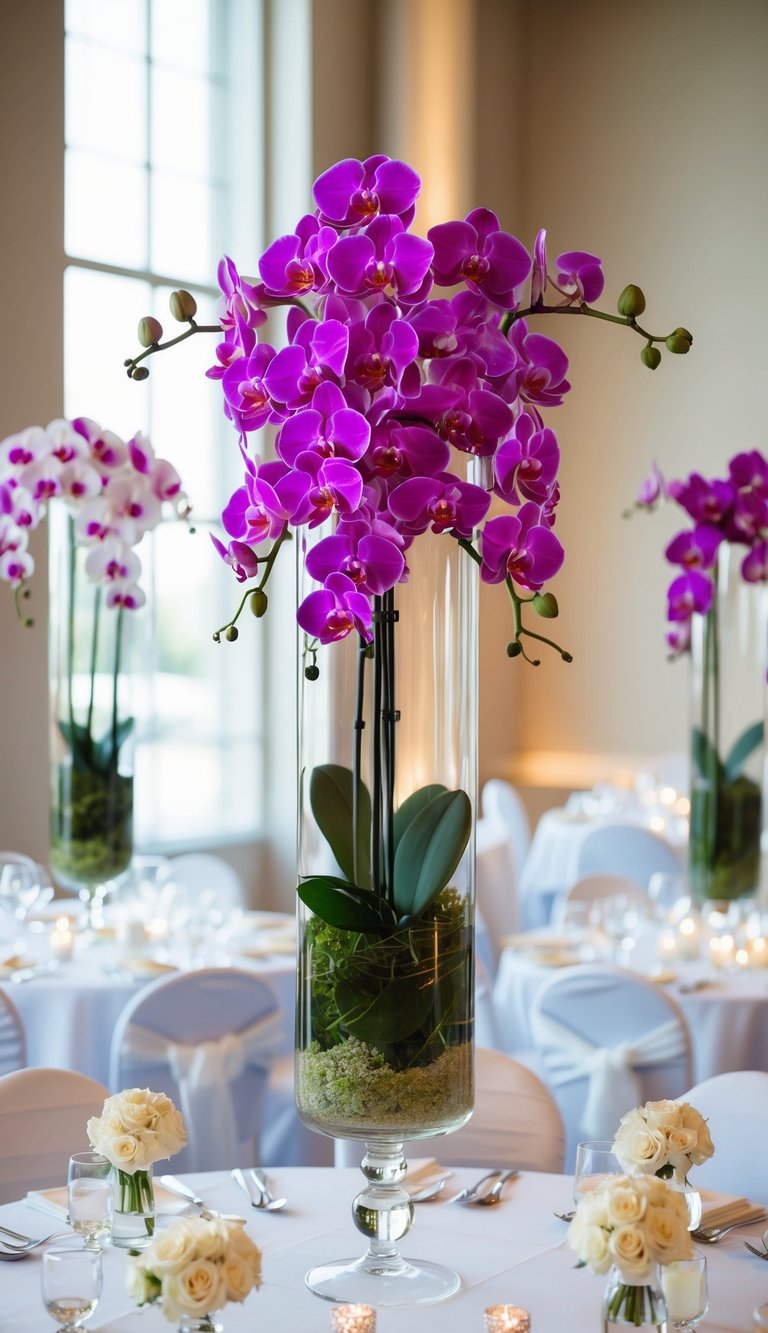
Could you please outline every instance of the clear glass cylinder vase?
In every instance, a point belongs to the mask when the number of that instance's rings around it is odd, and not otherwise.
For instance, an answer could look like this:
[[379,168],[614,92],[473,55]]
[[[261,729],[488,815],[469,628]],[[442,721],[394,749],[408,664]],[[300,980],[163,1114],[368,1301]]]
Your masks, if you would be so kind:
[[153,1240],[155,1228],[155,1203],[152,1165],[132,1173],[115,1168],[111,1239],[113,1246],[135,1250],[146,1248]]
[[693,615],[691,647],[691,765],[689,867],[690,882],[699,901],[725,905],[754,894],[761,884],[766,762],[764,735],[768,657],[768,590],[765,585],[745,583],[740,574],[741,549],[723,543],[719,549],[714,602],[707,615]]
[[92,906],[97,905],[108,883],[122,876],[130,866],[133,842],[133,720],[130,704],[130,678],[135,645],[135,612],[107,606],[104,586],[90,581],[86,568],[87,550],[76,541],[73,521],[60,506],[50,506],[50,548],[49,654],[51,690],[51,867],[59,884],[76,891]]
[[[300,635],[299,708],[299,974],[297,1011],[296,1100],[302,1120],[320,1133],[367,1141],[370,1189],[355,1201],[354,1220],[371,1242],[369,1268],[386,1273],[387,1303],[398,1303],[392,1262],[382,1263],[382,1246],[400,1238],[411,1224],[403,1178],[402,1142],[456,1130],[470,1115],[473,1103],[474,935],[474,827],[477,775],[477,575],[474,563],[452,538],[427,534],[408,550],[409,581],[374,601],[373,644],[351,637],[323,648]],[[307,546],[313,535],[302,531],[299,540],[299,597],[311,590],[303,572]],[[321,1293],[352,1301],[369,1299],[359,1285]],[[388,1197],[397,1217],[386,1219]]]
[[603,1296],[602,1313],[602,1323],[603,1333],[616,1333],[629,1327],[640,1333],[668,1333],[667,1308],[657,1267],[642,1283],[627,1280],[621,1270],[614,1266],[610,1270]]

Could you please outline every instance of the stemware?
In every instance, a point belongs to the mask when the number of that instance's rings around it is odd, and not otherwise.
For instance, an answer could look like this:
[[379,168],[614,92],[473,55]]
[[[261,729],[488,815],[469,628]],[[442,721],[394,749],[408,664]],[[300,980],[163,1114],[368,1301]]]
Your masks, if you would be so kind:
[[84,1322],[95,1310],[102,1291],[102,1276],[101,1253],[91,1250],[60,1247],[47,1249],[43,1254],[41,1283],[43,1301],[50,1315],[61,1327],[61,1333],[71,1333],[82,1328]]
[[662,1288],[667,1307],[669,1329],[681,1333],[685,1333],[697,1327],[707,1313],[709,1307],[707,1283],[707,1264],[705,1255],[697,1255],[690,1259],[677,1261],[661,1267]]
[[582,1141],[577,1145],[573,1193],[574,1202],[578,1204],[585,1193],[595,1189],[609,1175],[620,1173],[620,1165],[612,1150],[612,1142],[607,1140],[595,1141]]
[[22,930],[30,910],[40,897],[43,889],[41,872],[37,865],[6,863],[0,869],[0,903],[14,923],[14,929],[17,933]]
[[691,900],[686,891],[686,883],[683,874],[664,872],[654,872],[649,878],[647,891],[655,920],[662,925],[674,924],[691,907]]
[[69,1160],[68,1179],[68,1206],[70,1223],[74,1231],[83,1237],[86,1250],[101,1253],[101,1240],[109,1234],[111,1228],[113,1205],[113,1188],[110,1162],[104,1157],[95,1151],[86,1151],[72,1155]]

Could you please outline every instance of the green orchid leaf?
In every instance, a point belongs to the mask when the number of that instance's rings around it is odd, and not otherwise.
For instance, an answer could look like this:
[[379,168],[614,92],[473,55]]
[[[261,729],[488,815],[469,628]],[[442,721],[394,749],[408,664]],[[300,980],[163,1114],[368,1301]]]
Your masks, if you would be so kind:
[[701,729],[694,727],[692,733],[692,759],[695,773],[708,782],[714,784],[721,782],[724,777],[723,767],[716,750],[709,738]]
[[756,722],[744,730],[734,743],[725,761],[725,777],[728,782],[734,781],[740,774],[747,759],[762,742],[764,737],[764,726],[762,722]]
[[106,773],[112,768],[116,768],[121,747],[130,734],[134,724],[133,718],[127,718],[119,722],[116,728],[113,745],[113,734],[111,729],[106,732],[100,741],[94,743],[93,750],[93,766],[96,771]]
[[335,1000],[341,1021],[353,1035],[368,1043],[379,1046],[403,1040],[419,1029],[426,1020],[434,999],[434,984],[421,977],[396,978],[374,994],[362,991],[359,984],[348,980],[339,982],[335,990]]
[[358,783],[357,863],[355,867],[353,835],[353,774],[348,768],[334,764],[315,766],[310,777],[309,796],[312,812],[320,830],[328,843],[342,872],[348,879],[366,888],[370,886],[370,855],[371,803],[369,791],[363,782]]
[[394,816],[394,837],[395,849],[397,848],[406,829],[423,808],[437,796],[446,792],[447,788],[441,784],[430,784],[415,791],[403,801]]
[[465,791],[442,792],[424,806],[408,825],[396,850],[394,865],[394,904],[399,916],[417,917],[448,883],[465,850],[471,831],[471,805]]
[[301,881],[297,887],[297,895],[313,913],[328,924],[343,929],[378,934],[388,933],[393,928],[393,914],[385,902],[366,889],[362,889],[339,878],[330,876],[317,876]]

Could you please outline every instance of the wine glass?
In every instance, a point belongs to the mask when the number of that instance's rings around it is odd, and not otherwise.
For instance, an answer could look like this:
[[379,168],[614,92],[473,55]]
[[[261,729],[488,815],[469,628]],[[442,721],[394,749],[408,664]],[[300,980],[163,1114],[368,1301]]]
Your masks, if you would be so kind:
[[47,1249],[42,1256],[42,1295],[44,1304],[52,1318],[61,1325],[62,1333],[71,1333],[82,1328],[83,1321],[91,1316],[96,1308],[102,1289],[102,1275],[101,1252],[85,1249],[57,1247]]
[[111,1227],[113,1200],[113,1188],[111,1176],[111,1165],[107,1159],[95,1151],[86,1151],[72,1155],[69,1160],[68,1177],[68,1206],[70,1223],[74,1231],[84,1238],[85,1250],[101,1253],[101,1239],[109,1234]]
[[661,1282],[667,1308],[669,1328],[684,1333],[697,1327],[708,1311],[707,1266],[705,1255],[699,1255],[689,1259],[673,1262],[661,1268]]
[[36,864],[16,863],[5,863],[0,870],[0,903],[17,925],[13,926],[18,939],[30,910],[40,897],[43,889],[41,870]]
[[601,1141],[582,1141],[577,1145],[573,1193],[574,1202],[578,1204],[585,1193],[595,1189],[607,1176],[619,1173],[621,1169],[619,1163],[612,1150],[612,1142],[607,1140]]

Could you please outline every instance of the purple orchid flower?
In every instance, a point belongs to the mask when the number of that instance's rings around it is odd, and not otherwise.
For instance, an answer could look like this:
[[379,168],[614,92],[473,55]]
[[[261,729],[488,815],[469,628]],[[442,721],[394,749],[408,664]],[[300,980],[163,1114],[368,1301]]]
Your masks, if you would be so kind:
[[741,575],[747,583],[755,583],[768,582],[768,541],[761,539],[754,544],[744,557],[741,566]]
[[669,481],[666,491],[670,497],[682,506],[695,522],[719,523],[733,504],[735,496],[734,486],[731,482],[715,479],[711,483],[698,473],[692,472],[685,481]]
[[482,457],[491,456],[495,451],[499,442],[513,426],[513,415],[507,403],[497,394],[485,386],[484,380],[479,376],[476,363],[469,357],[447,359],[433,364],[431,373],[435,383],[425,389],[411,401],[414,412],[420,412],[420,407],[431,403],[433,408],[441,402],[435,391],[444,395],[442,403],[433,419],[438,433],[447,441],[459,450]]
[[691,646],[691,618],[689,617],[671,624],[666,634],[666,642],[672,653],[677,656],[689,651]]
[[530,302],[533,307],[541,302],[547,285],[548,278],[546,248],[546,229],[540,229],[534,241],[533,254],[533,265],[531,279],[531,297]]
[[339,571],[328,575],[323,589],[310,593],[298,607],[297,618],[300,627],[308,634],[316,638],[324,645],[345,638],[355,629],[365,641],[370,642],[372,638],[371,625],[372,621],[371,608],[367,597],[357,590],[352,579]]
[[435,282],[440,286],[451,286],[461,281],[482,294],[493,304],[506,309],[514,309],[517,304],[516,289],[524,282],[531,270],[531,257],[518,239],[500,230],[499,218],[488,209],[475,209],[462,221],[449,222],[430,228],[428,238],[435,250],[433,269]]
[[737,493],[734,501],[733,510],[724,523],[725,533],[729,540],[741,542],[752,542],[768,531],[768,500],[756,490],[744,490]]
[[328,255],[328,273],[343,295],[360,296],[386,292],[391,287],[399,302],[408,305],[415,305],[426,299],[432,283],[430,268],[433,256],[432,244],[406,232],[399,217],[382,214],[373,220],[365,232],[341,237]]
[[315,452],[300,453],[296,460],[295,472],[299,481],[305,484],[304,501],[293,519],[296,524],[307,522],[310,528],[316,527],[335,513],[342,516],[353,514],[359,507],[363,492],[363,483],[359,470],[350,463],[333,457],[327,459]]
[[421,382],[419,370],[415,363],[419,348],[418,335],[410,323],[398,318],[396,309],[387,302],[373,307],[364,322],[359,321],[353,324],[349,332],[349,355],[346,369],[348,377],[372,394],[387,386],[406,395],[418,392]]
[[266,384],[266,372],[275,354],[274,348],[265,343],[258,343],[250,356],[235,360],[223,375],[222,384],[225,400],[225,411],[242,433],[259,429],[277,415]]
[[300,455],[310,452],[327,459],[338,457],[356,461],[365,453],[370,440],[371,426],[364,415],[348,406],[345,396],[337,385],[325,381],[315,390],[310,405],[288,419],[282,427],[276,442],[276,448],[281,460],[293,466]]
[[730,479],[739,493],[753,492],[768,500],[768,462],[758,450],[739,453],[731,459],[729,465],[729,473]]
[[524,401],[540,407],[558,406],[562,404],[564,394],[570,390],[570,384],[565,377],[568,369],[568,359],[559,344],[545,335],[529,331],[525,320],[520,320],[514,324],[508,336],[517,358],[515,367],[505,380],[495,385],[499,393],[508,401],[513,402],[519,397]]
[[719,529],[710,524],[697,524],[693,531],[684,531],[676,535],[668,545],[664,553],[667,560],[673,564],[678,564],[687,569],[696,570],[709,569],[714,565],[723,535]]
[[662,473],[654,460],[649,476],[642,481],[638,490],[635,501],[635,505],[640,508],[652,509],[656,504],[666,493],[666,484]]
[[308,319],[300,323],[290,345],[278,351],[270,362],[264,378],[268,394],[275,403],[284,404],[289,410],[294,411],[310,403],[316,388],[328,379],[338,383],[342,376],[349,346],[349,329],[338,321],[328,320],[321,323]]
[[255,577],[258,572],[259,559],[251,546],[243,542],[234,540],[226,547],[214,534],[210,534],[213,545],[225,564],[232,568],[238,581],[243,582]]
[[231,258],[224,256],[218,266],[218,284],[222,293],[217,306],[217,316],[222,329],[228,330],[235,329],[239,321],[251,329],[256,329],[265,323],[267,316],[261,305],[261,294],[258,287],[242,278]]
[[497,490],[500,495],[514,504],[520,504],[519,494],[540,505],[547,499],[555,482],[560,459],[560,452],[555,433],[549,428],[537,428],[537,423],[525,412],[518,417],[511,436],[501,444],[494,459],[494,468],[497,480]]
[[328,283],[327,254],[338,238],[333,228],[321,225],[313,215],[305,215],[299,222],[294,233],[277,238],[266,250],[259,261],[259,271],[267,297],[276,299],[297,297],[312,291],[322,291]]
[[711,578],[697,570],[690,570],[673,581],[668,590],[668,620],[675,622],[688,620],[693,612],[705,615],[710,609],[714,599],[715,587]]
[[481,577],[486,583],[499,583],[509,577],[516,583],[532,591],[537,591],[558,572],[564,562],[564,550],[551,528],[541,524],[539,506],[530,502],[522,506],[516,515],[506,515],[491,519],[485,525],[480,538],[482,556]]
[[420,475],[433,477],[447,470],[450,462],[450,447],[436,432],[426,427],[414,426],[402,426],[396,421],[390,421],[373,432],[370,450],[366,459],[374,473],[386,479],[398,475],[402,477]]
[[471,538],[475,529],[487,514],[491,497],[482,487],[463,481],[449,473],[442,473],[436,477],[414,477],[406,480],[391,491],[388,502],[389,512],[413,534],[424,533],[429,526],[434,533],[449,532],[458,537]]
[[391,159],[384,155],[374,155],[362,162],[355,159],[346,159],[337,163],[319,176],[314,185],[313,194],[321,218],[339,228],[355,227],[369,223],[380,214],[389,214],[398,217],[406,228],[411,224],[415,211],[415,203],[421,187],[420,179],[414,170],[404,162]]
[[357,590],[366,594],[379,596],[396,585],[404,572],[405,560],[392,532],[391,539],[372,533],[366,524],[341,522],[336,533],[323,539],[307,553],[306,568],[311,577],[324,584],[333,572],[342,572],[352,581]]
[[557,285],[562,290],[572,289],[567,293],[571,302],[579,301],[589,304],[598,299],[604,289],[604,275],[602,269],[602,262],[598,257],[585,252],[576,250],[560,254],[557,258]]

